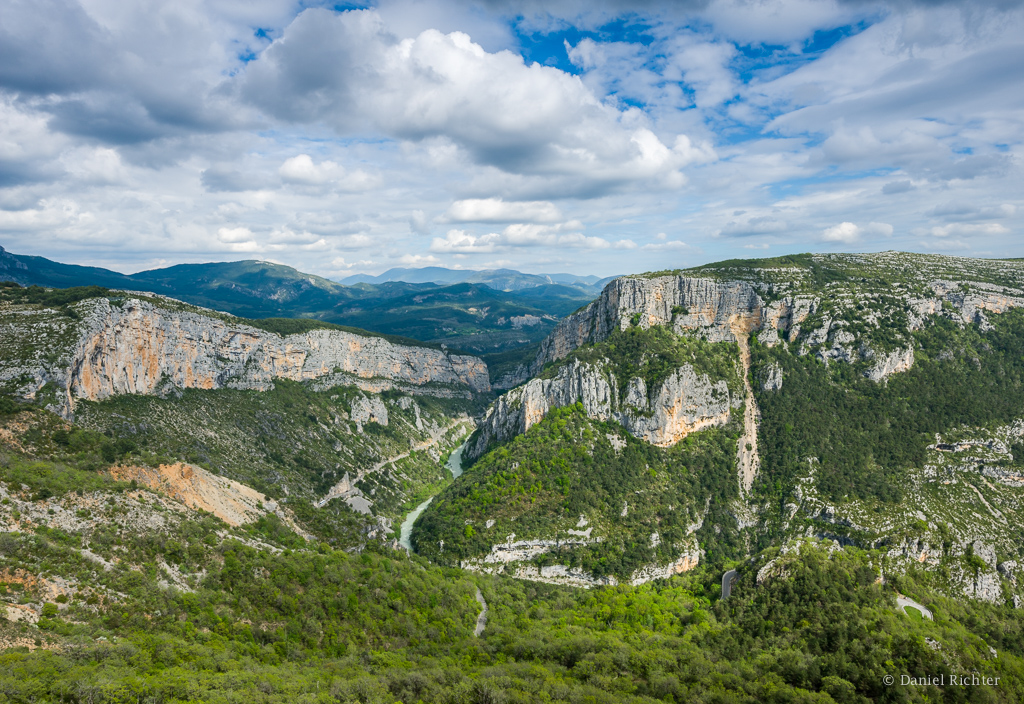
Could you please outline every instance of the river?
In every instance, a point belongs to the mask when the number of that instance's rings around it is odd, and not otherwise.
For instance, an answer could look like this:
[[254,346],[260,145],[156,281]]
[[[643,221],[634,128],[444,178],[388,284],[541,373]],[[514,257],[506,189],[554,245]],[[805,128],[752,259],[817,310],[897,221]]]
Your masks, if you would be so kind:
[[[411,540],[411,532],[416,520],[432,501],[433,495],[409,513],[401,525],[399,542],[401,546],[409,552],[412,552]],[[462,473],[462,456],[465,446],[465,442],[454,450],[447,461],[446,466],[452,475],[453,479],[459,477]]]

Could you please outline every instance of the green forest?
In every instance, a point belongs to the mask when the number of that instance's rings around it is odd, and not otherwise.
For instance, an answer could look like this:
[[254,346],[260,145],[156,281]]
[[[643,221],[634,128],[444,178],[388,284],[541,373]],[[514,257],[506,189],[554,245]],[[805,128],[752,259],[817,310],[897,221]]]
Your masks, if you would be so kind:
[[922,465],[926,447],[934,441],[934,435],[964,424],[979,426],[1010,422],[1024,413],[1024,311],[1013,309],[994,319],[992,330],[982,331],[976,326],[963,327],[945,317],[930,318],[924,328],[913,333],[915,362],[909,370],[892,376],[883,383],[872,382],[863,375],[866,364],[822,363],[813,353],[801,357],[785,344],[771,348],[753,343],[755,377],[773,363],[782,370],[784,394],[755,387],[763,417],[758,433],[763,465],[757,489],[780,506],[790,497],[796,478],[806,474],[809,458],[817,458],[819,490],[834,500],[872,497],[885,502],[900,501],[905,468]]

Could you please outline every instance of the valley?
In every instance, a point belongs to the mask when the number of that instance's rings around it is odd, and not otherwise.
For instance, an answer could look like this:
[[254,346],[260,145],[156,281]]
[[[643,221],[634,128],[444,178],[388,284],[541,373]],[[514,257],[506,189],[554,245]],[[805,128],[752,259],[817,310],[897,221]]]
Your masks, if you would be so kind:
[[1024,393],[1024,263],[886,252],[868,255],[800,255],[618,277],[582,308],[553,315],[545,334],[502,363],[500,384],[485,357],[393,335],[394,329],[357,330],[308,320],[251,320],[154,293],[92,288],[0,288],[0,590],[5,612],[0,693],[13,701],[62,696],[71,701],[116,701],[122,689],[137,699],[227,701],[243,696],[269,701],[816,701],[961,701],[944,690],[885,689],[881,674],[955,667],[1002,676],[1006,688],[984,690],[987,702],[1024,699]]

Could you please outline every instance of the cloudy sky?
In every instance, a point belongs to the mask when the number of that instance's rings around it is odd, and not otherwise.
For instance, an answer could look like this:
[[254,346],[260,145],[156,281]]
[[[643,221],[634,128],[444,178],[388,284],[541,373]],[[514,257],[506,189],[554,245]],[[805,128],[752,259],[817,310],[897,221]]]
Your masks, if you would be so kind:
[[670,3],[581,0],[382,0],[368,4],[275,0],[2,0],[0,15],[0,245],[11,251],[129,272],[183,262],[265,258],[333,278],[398,266],[499,267],[607,275],[794,252],[907,250],[977,256],[1024,256],[1024,7],[1014,0],[942,2],[847,0],[696,0]]

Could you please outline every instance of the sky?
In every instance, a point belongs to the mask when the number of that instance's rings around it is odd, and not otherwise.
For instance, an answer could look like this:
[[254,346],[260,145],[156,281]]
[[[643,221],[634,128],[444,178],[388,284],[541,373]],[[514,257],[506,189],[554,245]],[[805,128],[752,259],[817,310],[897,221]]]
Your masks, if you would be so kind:
[[397,267],[508,268],[605,276],[799,252],[913,251],[984,257],[1024,257],[1024,8],[1021,1],[723,0],[544,0],[380,0],[370,4],[280,0],[3,0],[0,15],[0,245],[9,251],[130,272],[187,262],[262,259],[335,279]]

